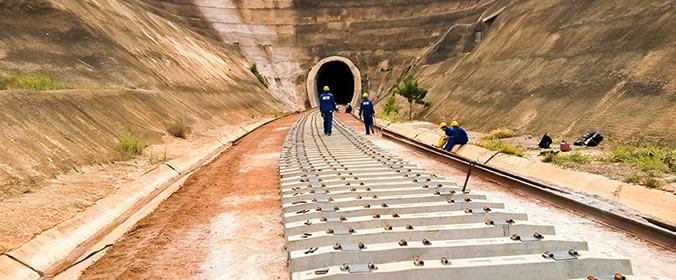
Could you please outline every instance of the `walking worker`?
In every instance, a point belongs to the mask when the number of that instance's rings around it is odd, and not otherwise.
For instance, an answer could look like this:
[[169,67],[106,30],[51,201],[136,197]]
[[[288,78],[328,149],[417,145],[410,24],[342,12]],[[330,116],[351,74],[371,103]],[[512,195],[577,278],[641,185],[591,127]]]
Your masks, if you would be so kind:
[[321,114],[324,120],[323,124],[324,126],[324,131],[325,135],[331,135],[332,129],[333,112],[336,110],[336,105],[335,100],[333,94],[329,92],[330,90],[328,86],[323,86],[323,93],[319,97],[320,102],[319,107]]
[[372,101],[368,99],[368,93],[362,93],[362,100],[360,104],[360,112],[359,110],[360,119],[363,119],[367,135],[374,133],[374,125],[373,116],[375,113],[374,107]]
[[448,139],[446,143],[443,148],[443,149],[447,151],[451,151],[454,145],[458,144],[461,145],[468,143],[468,137],[466,131],[461,127],[459,125],[457,121],[452,121],[449,129],[448,125],[444,128],[446,135]]

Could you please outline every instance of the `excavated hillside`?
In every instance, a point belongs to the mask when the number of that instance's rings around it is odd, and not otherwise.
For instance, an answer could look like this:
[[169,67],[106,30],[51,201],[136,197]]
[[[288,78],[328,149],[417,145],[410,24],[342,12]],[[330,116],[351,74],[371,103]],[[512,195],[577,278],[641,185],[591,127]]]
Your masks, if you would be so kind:
[[446,36],[437,51],[428,54],[428,64],[417,68],[425,84],[430,86],[430,99],[434,105],[421,116],[426,120],[457,119],[473,129],[488,131],[502,126],[540,135],[547,132],[573,139],[586,131],[597,130],[612,140],[644,140],[676,143],[676,127],[672,124],[676,116],[676,36],[676,28],[672,23],[676,17],[676,1],[550,1],[511,1],[497,17],[491,19],[487,13],[478,23],[481,40],[471,49],[460,48],[463,43],[454,32]]
[[[391,94],[392,87],[405,75],[413,72],[430,91],[427,98],[433,106],[416,110],[417,117],[432,122],[457,119],[468,129],[484,131],[505,127],[537,135],[545,132],[570,138],[595,129],[613,140],[646,139],[676,143],[672,121],[676,118],[676,27],[672,26],[675,8],[674,1],[603,1],[401,0],[331,1],[292,0],[284,1],[238,0],[115,0],[93,1],[59,0],[8,0],[0,2],[0,74],[4,80],[27,73],[45,73],[64,84],[66,89],[37,92],[6,89],[0,95],[3,104],[0,142],[3,155],[0,171],[4,194],[15,192],[6,186],[33,183],[36,178],[51,177],[83,165],[104,163],[114,159],[116,138],[125,128],[133,127],[156,140],[171,121],[182,117],[207,129],[278,111],[303,109],[313,104],[317,94],[308,84],[310,70],[326,57],[339,57],[353,66],[340,68],[342,61],[319,72],[316,84],[330,83],[338,97],[346,103],[353,99],[353,92],[369,91],[378,103]],[[256,77],[249,69],[253,64],[263,76]]]
[[290,106],[273,97],[248,69],[250,63],[238,48],[221,43],[216,35],[205,32],[198,33],[191,29],[196,23],[176,21],[154,12],[149,5],[134,1],[72,1],[12,0],[0,2],[0,69],[0,81],[34,75],[48,76],[66,85],[61,90],[34,91],[15,89],[10,85],[0,92],[0,126],[3,132],[0,136],[0,199],[36,191],[41,180],[94,164],[106,164],[119,158],[116,143],[125,130],[133,129],[152,144],[161,143],[160,138],[175,120],[184,119],[193,129],[194,136],[224,125],[236,125],[273,112],[289,110]]
[[[626,1],[545,1],[463,0],[445,1],[431,0],[409,1],[319,1],[183,0],[179,1],[143,0],[166,11],[181,11],[185,7],[198,7],[209,26],[194,28],[202,33],[216,32],[225,44],[237,45],[251,61],[255,61],[274,89],[285,101],[307,106],[316,92],[307,92],[305,84],[311,68],[326,57],[339,56],[348,59],[359,69],[361,83],[353,86],[371,93],[374,100],[381,101],[391,93],[391,88],[406,73],[415,73],[430,91],[428,97],[433,106],[415,111],[418,118],[433,122],[459,120],[470,129],[484,131],[505,127],[536,135],[547,132],[572,139],[590,130],[597,130],[612,140],[620,141],[640,139],[676,143],[676,135],[670,121],[675,117],[675,26],[668,24],[674,20],[674,2],[670,0],[644,2]],[[195,20],[193,15],[184,13],[184,21]]]

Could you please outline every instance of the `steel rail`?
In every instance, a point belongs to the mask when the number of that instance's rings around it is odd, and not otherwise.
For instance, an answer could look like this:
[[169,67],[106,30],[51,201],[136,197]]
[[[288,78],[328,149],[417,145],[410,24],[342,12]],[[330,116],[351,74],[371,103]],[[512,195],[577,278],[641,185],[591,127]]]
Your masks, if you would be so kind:
[[[382,135],[408,145],[426,154],[445,161],[454,166],[461,168],[467,168],[472,164],[475,172],[484,177],[504,184],[541,199],[586,217],[590,217],[609,226],[628,233],[638,238],[666,248],[672,250],[676,250],[676,233],[669,230],[638,219],[618,214],[598,208],[565,196],[571,192],[554,187],[478,162],[473,161],[428,145],[416,140],[410,139],[396,132],[381,127]],[[640,217],[649,221],[647,217]]]

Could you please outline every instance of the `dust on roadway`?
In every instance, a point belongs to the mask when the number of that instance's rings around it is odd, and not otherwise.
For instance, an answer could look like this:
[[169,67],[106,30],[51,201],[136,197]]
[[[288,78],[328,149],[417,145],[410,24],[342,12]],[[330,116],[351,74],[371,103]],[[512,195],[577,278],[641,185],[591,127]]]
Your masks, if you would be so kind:
[[263,126],[242,139],[240,143],[232,147],[188,178],[182,187],[165,201],[151,214],[140,221],[95,263],[82,274],[80,279],[288,279],[287,253],[284,248],[285,240],[282,222],[280,188],[278,176],[278,160],[284,140],[290,127],[300,115],[291,115]]

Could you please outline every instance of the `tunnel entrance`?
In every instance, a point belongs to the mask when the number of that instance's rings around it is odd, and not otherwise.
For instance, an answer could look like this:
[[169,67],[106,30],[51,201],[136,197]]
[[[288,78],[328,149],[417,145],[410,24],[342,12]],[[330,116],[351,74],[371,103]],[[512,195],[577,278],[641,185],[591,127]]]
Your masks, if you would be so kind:
[[328,85],[334,97],[337,104],[347,104],[352,101],[354,93],[354,77],[349,66],[340,61],[331,61],[322,65],[319,70],[316,77],[316,91],[320,95],[324,86]]
[[308,74],[306,82],[306,89],[308,105],[311,108],[318,107],[319,96],[323,91],[325,85],[329,86],[333,94],[337,104],[351,104],[354,106],[359,102],[361,94],[361,75],[359,70],[356,66],[350,59],[339,56],[331,56],[322,59],[313,66]]

